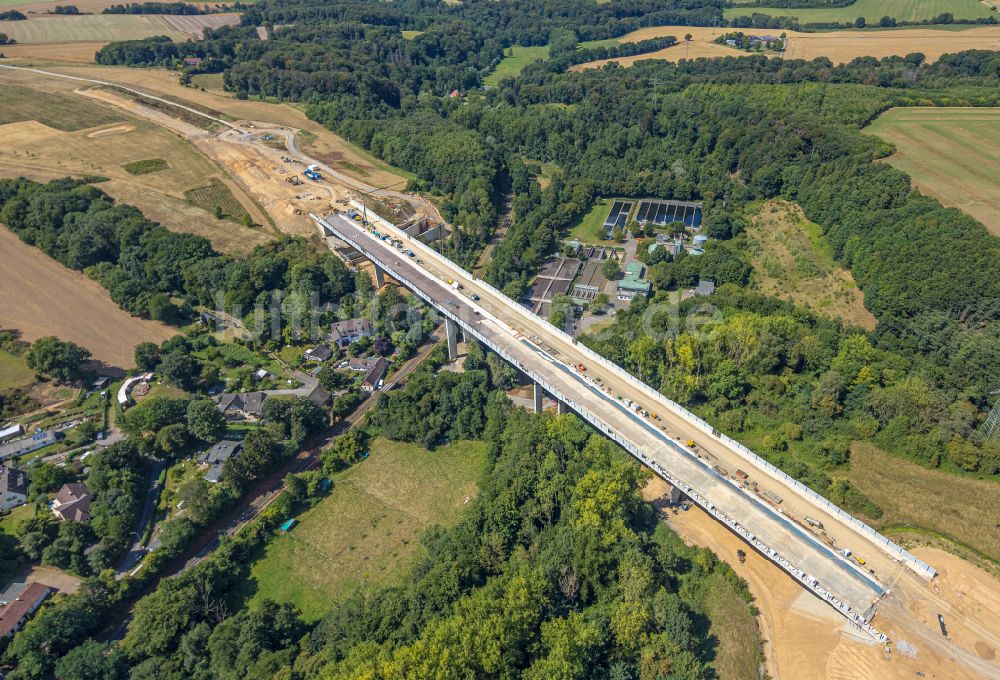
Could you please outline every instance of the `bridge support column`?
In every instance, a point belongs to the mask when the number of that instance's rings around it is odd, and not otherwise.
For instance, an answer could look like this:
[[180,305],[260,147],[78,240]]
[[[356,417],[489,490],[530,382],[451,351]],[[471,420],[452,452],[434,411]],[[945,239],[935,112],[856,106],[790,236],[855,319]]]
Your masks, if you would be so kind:
[[375,277],[375,286],[377,290],[378,290],[385,286],[385,272],[382,268],[377,265],[374,265]]
[[449,318],[446,318],[446,333],[448,349],[448,354],[449,360],[453,360],[457,358],[458,354],[457,345],[457,337],[459,329],[458,323]]
[[566,414],[570,412],[569,408],[562,400],[557,400],[557,414],[561,415]]
[[543,409],[544,393],[543,389],[539,383],[535,382],[533,383],[534,391],[533,395],[534,397],[534,413],[541,413]]

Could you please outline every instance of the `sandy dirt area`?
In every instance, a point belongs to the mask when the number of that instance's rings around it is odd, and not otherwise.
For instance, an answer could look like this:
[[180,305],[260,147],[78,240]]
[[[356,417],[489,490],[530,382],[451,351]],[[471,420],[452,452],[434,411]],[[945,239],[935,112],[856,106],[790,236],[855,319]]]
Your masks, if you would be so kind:
[[[930,63],[944,54],[973,49],[1000,50],[1000,26],[984,26],[962,31],[949,31],[929,29],[908,29],[888,31],[838,31],[823,33],[801,33],[793,31],[780,31],[787,34],[788,46],[784,56],[793,59],[812,59],[825,56],[837,65],[861,56],[881,57],[922,52]],[[674,36],[680,41],[678,45],[655,52],[610,60],[598,60],[571,67],[574,71],[599,67],[613,60],[625,67],[643,59],[660,59],[671,61],[704,57],[747,56],[745,52],[714,43],[715,38],[732,29],[706,27],[663,26],[640,29],[621,38],[622,42],[634,42],[655,37]],[[684,41],[685,34],[692,34],[690,43]],[[780,56],[772,52],[768,56]],[[749,33],[753,29],[742,29]]]
[[81,579],[62,570],[52,567],[39,565],[33,567],[29,570],[19,574],[14,578],[14,582],[37,582],[50,587],[63,594],[72,594],[78,591],[81,583]]
[[[891,635],[893,642],[887,649],[855,633],[842,617],[807,591],[702,510],[695,507],[688,511],[666,512],[664,521],[686,541],[712,550],[746,580],[754,596],[764,641],[767,673],[776,680],[809,680],[826,678],[832,680],[907,680],[917,677],[947,679],[1000,677],[1000,665],[993,665],[1000,625],[1000,582],[964,560],[937,549],[917,547],[915,554],[938,568],[940,575],[928,586],[915,577],[904,591],[921,595],[911,603],[894,601],[877,614],[873,624]],[[643,491],[647,500],[655,500],[668,492],[669,485],[656,478]],[[938,629],[936,611],[944,610],[951,638],[944,641]],[[957,658],[972,653],[983,665],[973,670]],[[745,563],[738,562],[736,550],[746,551]],[[901,626],[894,623],[901,618],[908,622]]]
[[136,344],[143,341],[161,342],[175,334],[175,330],[163,324],[130,316],[115,305],[105,289],[80,273],[66,268],[37,249],[23,243],[7,228],[0,228],[0,251],[3,255],[3,265],[0,269],[0,306],[3,325],[21,330],[23,340],[32,341],[42,336],[53,335],[75,342],[88,349],[96,360],[116,368],[127,368],[134,365],[133,351]]

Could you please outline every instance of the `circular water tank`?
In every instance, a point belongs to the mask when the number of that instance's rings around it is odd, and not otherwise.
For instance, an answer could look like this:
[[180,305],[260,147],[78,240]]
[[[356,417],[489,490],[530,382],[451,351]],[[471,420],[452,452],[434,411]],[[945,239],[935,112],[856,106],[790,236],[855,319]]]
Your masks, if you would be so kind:
[[693,243],[695,247],[702,247],[706,244],[708,240],[708,236],[701,234],[699,234],[693,237]]

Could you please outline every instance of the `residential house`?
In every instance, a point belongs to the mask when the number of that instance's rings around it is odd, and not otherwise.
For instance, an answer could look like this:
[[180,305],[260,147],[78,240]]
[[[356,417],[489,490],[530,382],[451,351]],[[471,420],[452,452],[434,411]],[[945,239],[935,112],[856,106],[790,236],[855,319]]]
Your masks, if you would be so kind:
[[59,435],[52,429],[46,430],[39,430],[28,437],[12,440],[0,445],[0,461],[13,457],[24,455],[37,450],[54,443],[58,440]]
[[368,392],[373,392],[378,389],[379,383],[384,377],[389,367],[389,362],[383,358],[379,358],[369,370],[365,376],[361,385],[362,390]]
[[52,592],[49,587],[39,583],[33,582],[13,600],[0,609],[0,638],[13,636],[23,625],[39,608]]
[[642,277],[644,270],[641,264],[637,262],[632,262],[627,265],[624,278],[617,283],[617,299],[629,301],[638,295],[647,296],[651,289],[651,284]]
[[306,351],[303,356],[307,360],[321,363],[330,359],[335,353],[327,346],[323,344],[320,344]]
[[27,503],[28,483],[28,477],[24,471],[11,467],[6,467],[0,464],[0,510],[9,510]]
[[363,318],[338,321],[332,324],[329,340],[341,349],[345,348],[362,337],[370,337],[372,333],[370,320]]
[[90,518],[90,509],[91,497],[88,489],[84,483],[70,483],[64,485],[58,492],[51,506],[54,515],[61,521],[68,521],[87,522]]
[[199,66],[202,62],[202,58],[198,57],[185,57],[183,60],[183,64],[186,66]]
[[217,483],[222,480],[224,473],[224,466],[226,461],[238,455],[242,449],[243,442],[236,440],[223,440],[218,442],[202,454],[198,459],[198,464],[209,467],[204,478],[211,483]]
[[355,371],[363,371],[368,372],[377,362],[379,358],[362,358],[354,357],[348,360],[348,369]]
[[695,296],[710,296],[714,293],[716,286],[715,281],[706,279],[701,279],[694,291]]
[[225,393],[221,395],[218,405],[219,410],[229,419],[234,420],[256,419],[261,417],[263,404],[267,397],[266,393],[259,391],[240,393]]

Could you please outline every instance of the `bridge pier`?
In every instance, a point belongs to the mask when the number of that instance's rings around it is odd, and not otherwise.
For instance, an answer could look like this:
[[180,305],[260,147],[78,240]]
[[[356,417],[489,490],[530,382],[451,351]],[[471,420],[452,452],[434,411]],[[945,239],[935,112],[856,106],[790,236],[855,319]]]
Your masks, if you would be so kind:
[[384,270],[376,264],[373,263],[374,268],[375,272],[375,284],[376,290],[380,290],[381,288],[385,286],[385,279],[386,275]]
[[449,360],[453,360],[457,358],[458,354],[457,345],[457,339],[458,331],[460,330],[458,324],[450,318],[446,318],[446,332]]
[[561,415],[570,413],[569,407],[562,401],[557,399],[557,414]]
[[535,413],[541,413],[543,409],[544,393],[543,389],[538,382],[533,382],[534,410]]

